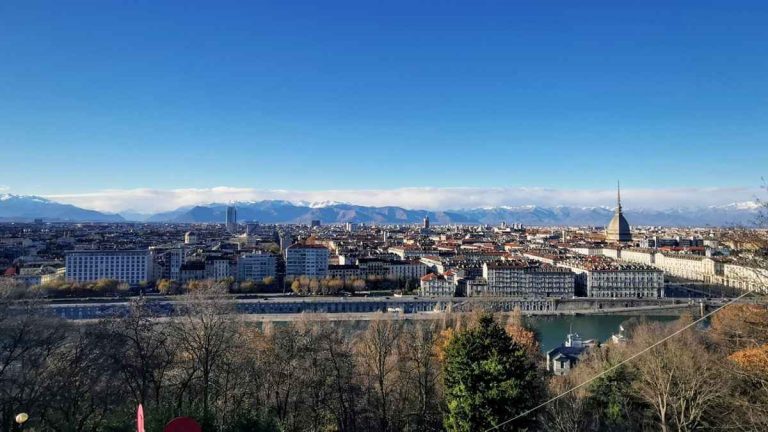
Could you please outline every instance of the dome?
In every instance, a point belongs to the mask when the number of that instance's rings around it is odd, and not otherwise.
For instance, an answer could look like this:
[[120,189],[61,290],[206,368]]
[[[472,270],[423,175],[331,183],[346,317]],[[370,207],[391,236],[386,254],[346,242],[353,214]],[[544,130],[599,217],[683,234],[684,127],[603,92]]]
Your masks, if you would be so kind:
[[606,240],[613,242],[626,242],[632,239],[629,225],[621,211],[620,206],[616,211],[607,228],[606,233]]

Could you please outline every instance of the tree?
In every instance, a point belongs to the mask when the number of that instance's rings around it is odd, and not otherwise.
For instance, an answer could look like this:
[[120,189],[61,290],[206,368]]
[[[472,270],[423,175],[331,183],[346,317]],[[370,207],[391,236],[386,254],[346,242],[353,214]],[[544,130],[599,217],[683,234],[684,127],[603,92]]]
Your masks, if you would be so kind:
[[141,403],[146,407],[160,404],[166,376],[174,362],[175,343],[168,326],[153,320],[155,317],[145,299],[131,301],[128,315],[103,320],[92,332],[100,337],[96,347],[103,360],[119,372],[118,380],[124,388],[128,389],[135,403]]
[[747,304],[731,304],[721,310],[713,316],[712,321],[711,332],[715,339],[730,353],[747,348],[753,348],[768,343],[768,309],[765,305]]
[[251,293],[258,292],[258,286],[256,282],[252,280],[246,280],[239,283],[239,292],[247,293]]
[[441,409],[440,402],[442,398],[440,383],[440,367],[437,355],[436,342],[440,335],[437,323],[424,323],[418,325],[412,325],[404,327],[403,334],[399,339],[398,352],[400,363],[399,379],[400,393],[405,400],[403,401],[400,416],[403,417],[401,430],[408,431],[441,431]]
[[[67,337],[68,325],[60,320],[47,318],[37,302],[29,300],[14,306],[8,299],[9,292],[0,290],[0,430],[11,430],[15,414],[22,410],[31,412],[44,409],[45,385],[45,377],[50,359],[64,347]],[[35,421],[30,419],[30,426],[34,426]]]
[[511,314],[507,322],[506,329],[507,332],[515,342],[524,348],[529,357],[533,362],[537,362],[542,357],[540,344],[539,344],[536,332],[526,325],[522,316],[522,312],[520,308],[516,307]]
[[178,294],[180,289],[179,285],[177,282],[167,279],[161,279],[156,282],[156,288],[160,294],[167,295],[174,294]]
[[732,413],[729,417],[729,428],[737,430],[768,430],[768,344],[754,348],[748,348],[734,353],[728,357],[730,363],[727,368],[729,378],[734,381],[733,393],[728,400]]
[[299,280],[294,280],[291,285],[291,289],[295,294],[300,295],[302,294],[302,286]]
[[[700,334],[693,329],[688,329],[682,333],[655,347],[634,361],[638,374],[634,388],[643,400],[651,406],[659,430],[666,431],[672,429],[683,431],[712,427],[718,416],[716,409],[722,404],[728,391],[728,382],[722,380],[723,374],[718,365],[718,358],[709,351]],[[666,327],[658,323],[641,324],[632,331],[630,351],[639,351],[652,345],[666,334],[689,323],[691,318],[683,318],[676,326]]]
[[363,334],[358,344],[358,350],[362,363],[363,371],[369,391],[368,396],[370,401],[378,416],[378,430],[385,432],[391,429],[390,419],[392,400],[393,385],[397,372],[397,347],[402,331],[402,324],[388,320],[377,319],[370,322],[368,328]]
[[101,340],[83,332],[73,332],[63,349],[55,351],[48,361],[44,382],[44,403],[39,415],[46,430],[61,432],[80,432],[100,430],[109,413],[120,405],[124,398],[119,386],[114,386],[114,382],[120,370],[112,368],[102,357],[100,352],[93,349]]
[[233,316],[232,304],[226,301],[225,292],[221,288],[201,283],[197,288],[189,293],[179,307],[179,314],[172,324],[172,334],[178,344],[180,358],[186,365],[186,380],[180,387],[184,389],[194,383],[199,390],[199,399],[203,414],[209,414],[213,390],[218,386],[214,379],[228,352],[234,345],[238,332],[238,320]]
[[354,291],[360,291],[365,289],[366,287],[366,283],[364,279],[355,279],[352,284],[352,287]]
[[[445,420],[445,427],[450,431],[477,431],[496,426],[537,405],[543,396],[543,387],[540,373],[524,348],[515,342],[495,320],[491,314],[483,313],[473,327],[456,333],[446,346],[443,370],[448,411]],[[535,415],[530,415],[505,424],[497,429],[502,431],[525,430],[535,425]]]

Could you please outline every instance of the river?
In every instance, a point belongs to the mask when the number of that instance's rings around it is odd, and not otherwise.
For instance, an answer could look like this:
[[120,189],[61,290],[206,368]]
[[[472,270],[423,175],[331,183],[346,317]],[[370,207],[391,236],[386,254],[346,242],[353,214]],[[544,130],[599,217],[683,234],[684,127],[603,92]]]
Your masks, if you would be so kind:
[[526,318],[526,324],[536,331],[543,351],[548,351],[562,344],[570,330],[580,335],[584,340],[593,339],[600,342],[604,342],[610,338],[612,334],[617,333],[620,325],[632,321],[643,319],[660,322],[670,322],[676,320],[679,316],[659,315],[618,315],[610,314],[605,315],[547,316],[535,316]]

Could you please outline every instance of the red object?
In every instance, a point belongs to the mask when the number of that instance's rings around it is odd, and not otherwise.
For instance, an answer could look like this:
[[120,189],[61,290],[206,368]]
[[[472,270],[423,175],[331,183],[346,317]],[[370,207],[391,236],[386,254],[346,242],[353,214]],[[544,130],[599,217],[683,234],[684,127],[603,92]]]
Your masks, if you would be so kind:
[[137,410],[137,432],[145,432],[144,423],[144,417],[143,406],[139,403]]
[[195,420],[189,417],[178,417],[173,419],[167,424],[163,430],[163,432],[202,432],[202,428]]

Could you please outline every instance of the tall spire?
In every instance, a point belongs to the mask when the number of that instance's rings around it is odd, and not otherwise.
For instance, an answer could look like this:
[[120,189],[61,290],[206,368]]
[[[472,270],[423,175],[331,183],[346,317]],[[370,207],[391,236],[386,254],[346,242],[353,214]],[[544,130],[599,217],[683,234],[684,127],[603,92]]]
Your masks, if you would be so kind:
[[617,180],[617,206],[618,211],[621,211],[621,205],[620,186],[620,182],[621,181]]

